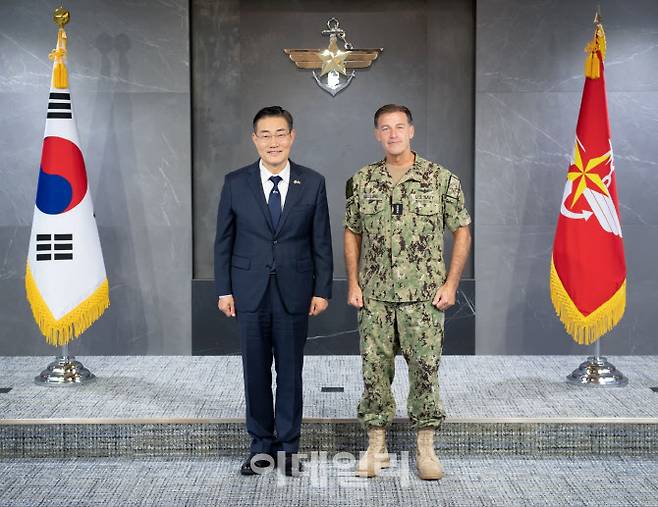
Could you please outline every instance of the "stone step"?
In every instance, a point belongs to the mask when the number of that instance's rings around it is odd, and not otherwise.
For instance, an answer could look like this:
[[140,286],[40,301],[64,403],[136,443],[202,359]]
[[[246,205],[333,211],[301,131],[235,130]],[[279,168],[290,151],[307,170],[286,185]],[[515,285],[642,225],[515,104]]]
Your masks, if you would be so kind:
[[[229,420],[175,419],[127,420],[92,419],[78,420],[45,419],[15,421],[6,419],[0,423],[0,458],[47,457],[183,456],[242,455],[250,442],[243,421],[237,419]],[[447,420],[437,434],[436,445],[439,453],[449,455],[484,454],[573,456],[582,455],[658,455],[658,420],[649,418],[596,420],[588,419],[537,419]],[[366,434],[356,420],[306,419],[302,425],[301,452],[359,452],[366,447]],[[394,422],[388,434],[389,452],[415,450],[415,432],[408,420],[401,419]]]

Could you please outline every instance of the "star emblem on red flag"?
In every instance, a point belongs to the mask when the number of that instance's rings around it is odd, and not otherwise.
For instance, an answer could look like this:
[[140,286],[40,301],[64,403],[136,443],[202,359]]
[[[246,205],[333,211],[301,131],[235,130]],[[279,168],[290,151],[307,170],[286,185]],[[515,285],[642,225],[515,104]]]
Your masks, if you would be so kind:
[[598,191],[607,196],[610,197],[609,191],[602,178],[595,170],[603,165],[607,165],[612,156],[612,152],[610,150],[602,155],[586,159],[586,151],[577,138],[574,149],[573,161],[569,168],[567,179],[574,183],[574,187],[573,196],[569,207],[573,208],[587,188]]

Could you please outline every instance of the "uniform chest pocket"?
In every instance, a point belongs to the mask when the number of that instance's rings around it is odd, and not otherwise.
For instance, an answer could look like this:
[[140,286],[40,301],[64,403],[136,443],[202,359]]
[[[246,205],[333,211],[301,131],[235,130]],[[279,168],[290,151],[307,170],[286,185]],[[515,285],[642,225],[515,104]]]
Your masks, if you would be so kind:
[[436,215],[441,212],[441,200],[432,192],[419,192],[411,195],[411,210],[418,215],[429,216]]
[[363,215],[374,215],[379,213],[384,210],[385,203],[383,199],[378,198],[376,199],[366,199],[361,203],[360,210]]
[[374,199],[366,198],[361,201],[360,210],[362,216],[362,220],[364,228],[367,232],[374,233],[380,231],[383,226],[384,208],[385,210],[386,202],[380,198]]
[[437,233],[441,234],[443,226],[442,217],[442,207],[441,200],[432,193],[416,195],[412,202],[411,210],[416,221],[419,232],[425,235],[433,235]]

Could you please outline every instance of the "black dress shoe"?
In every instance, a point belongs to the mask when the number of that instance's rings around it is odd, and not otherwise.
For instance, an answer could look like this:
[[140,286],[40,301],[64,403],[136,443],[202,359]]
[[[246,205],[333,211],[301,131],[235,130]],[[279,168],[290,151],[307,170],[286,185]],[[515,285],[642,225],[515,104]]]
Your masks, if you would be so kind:
[[[269,456],[269,459],[255,459],[252,464],[252,460],[257,454],[251,453],[242,464],[240,469],[240,473],[245,476],[256,475],[260,475],[268,471],[273,469],[276,465],[276,461],[273,457]],[[265,456],[264,454],[261,455]]]
[[303,466],[297,454],[292,454],[286,453],[285,458],[284,468],[284,472],[286,476],[291,476],[295,477],[300,476],[303,470]]

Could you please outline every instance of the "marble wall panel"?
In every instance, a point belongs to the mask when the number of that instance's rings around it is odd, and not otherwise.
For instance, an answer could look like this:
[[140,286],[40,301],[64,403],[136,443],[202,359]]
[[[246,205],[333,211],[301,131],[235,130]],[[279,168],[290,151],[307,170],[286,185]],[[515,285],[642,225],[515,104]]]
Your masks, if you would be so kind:
[[[70,350],[92,354],[178,354],[190,352],[191,208],[191,174],[188,1],[179,0],[165,2],[124,0],[109,2],[95,0],[68,4],[72,21],[67,25],[70,85],[78,129],[96,213],[110,287],[111,308]],[[6,113],[0,140],[5,162],[0,165],[0,256],[1,262],[0,348],[8,354],[53,354],[55,349],[44,346],[25,299],[22,281],[33,210],[51,70],[48,54],[56,42],[57,29],[50,19],[58,1],[27,2],[14,0],[3,2],[3,15],[0,21],[0,106]]]
[[658,3],[652,0],[583,0],[575,2],[567,0],[477,0],[477,91],[498,92],[544,91],[549,92],[582,91],[584,48],[594,34],[592,22],[597,6],[600,5],[608,46],[606,67],[609,71],[606,80],[609,91],[656,91],[655,67],[650,63],[658,59],[657,29]]
[[[596,2],[478,0],[477,5],[475,187],[477,235],[475,246],[475,272],[478,283],[478,311],[476,315],[476,351],[480,354],[516,354],[587,353],[587,349],[572,343],[553,312],[548,287],[548,270],[559,203],[572,150],[583,83],[583,48],[592,35],[592,20]],[[602,343],[604,352],[619,354],[655,354],[658,350],[653,321],[657,279],[652,253],[655,249],[658,206],[656,199],[658,146],[654,140],[658,125],[658,71],[653,63],[658,49],[658,3],[647,1],[627,2],[601,1],[608,44],[606,75],[609,112],[628,269],[628,299],[626,315],[620,325]]]

